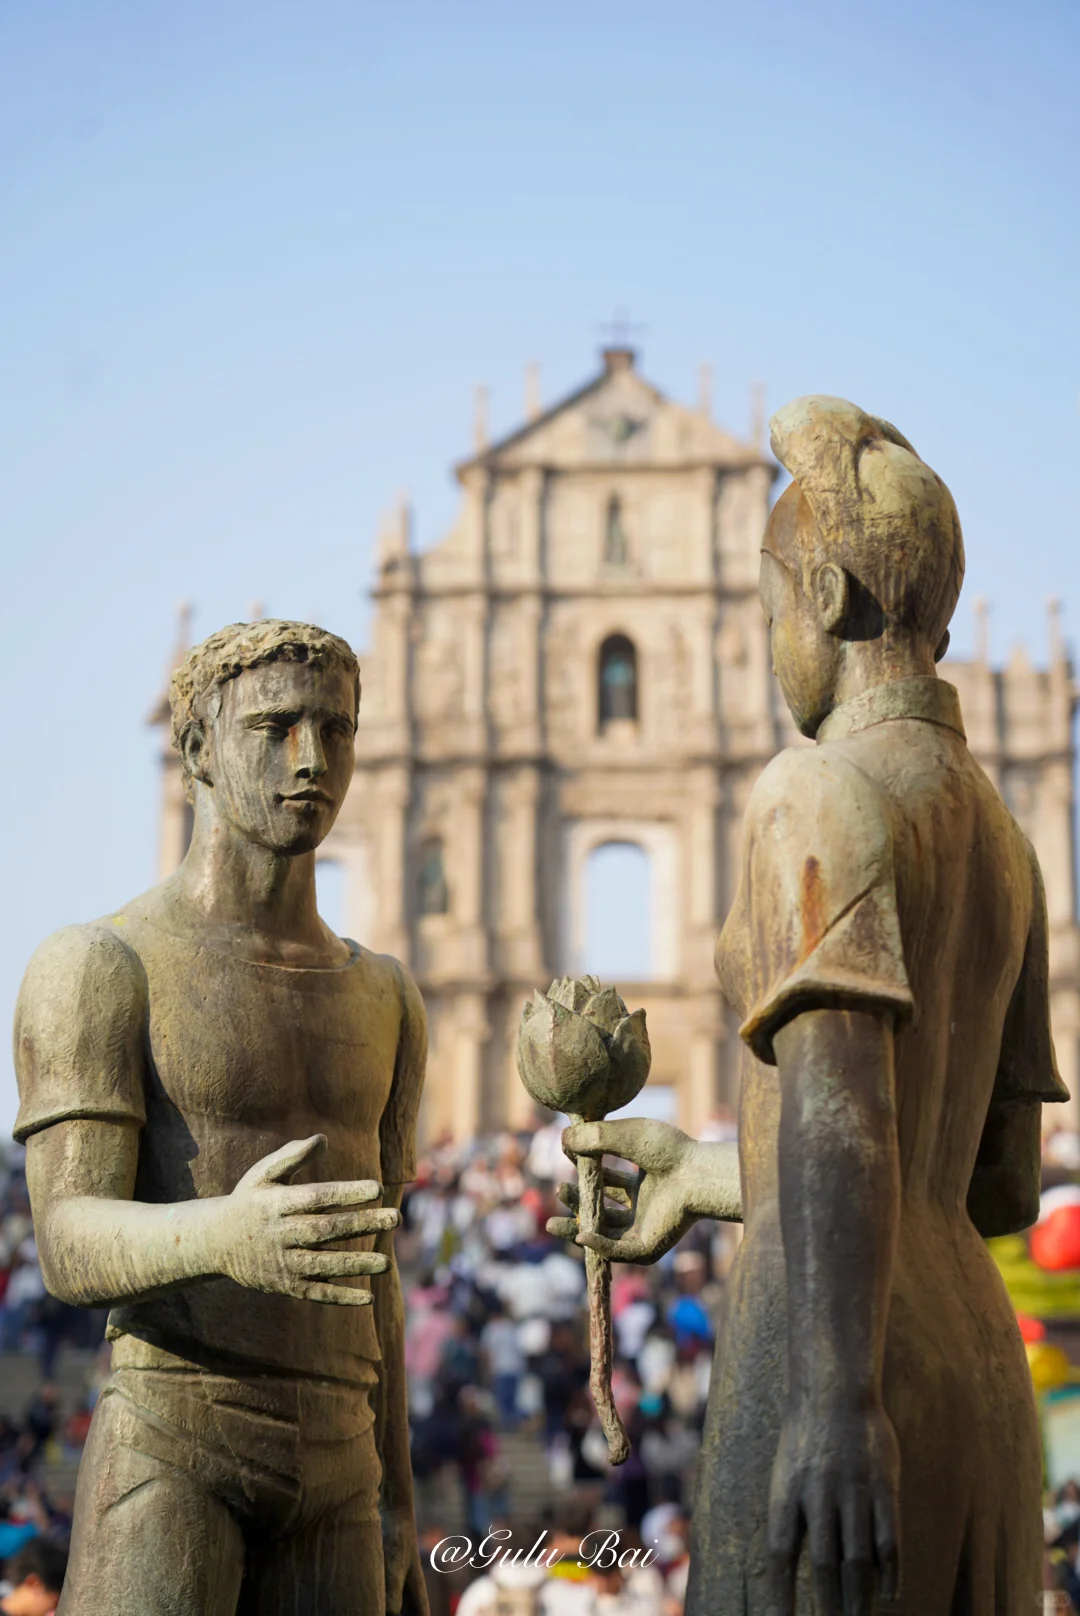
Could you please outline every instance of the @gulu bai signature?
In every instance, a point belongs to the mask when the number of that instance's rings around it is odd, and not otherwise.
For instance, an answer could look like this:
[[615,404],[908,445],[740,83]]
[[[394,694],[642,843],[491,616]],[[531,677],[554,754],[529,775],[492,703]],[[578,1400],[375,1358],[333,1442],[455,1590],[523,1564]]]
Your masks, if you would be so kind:
[[[450,1535],[439,1540],[430,1551],[429,1563],[436,1572],[446,1573],[466,1568],[489,1570],[495,1566],[514,1566],[550,1569],[567,1558],[563,1551],[547,1544],[548,1531],[543,1531],[528,1551],[512,1548],[512,1532],[507,1528],[492,1528],[478,1544],[464,1534]],[[587,1533],[579,1542],[576,1563],[581,1569],[602,1570],[641,1568],[650,1565],[657,1557],[657,1549],[622,1548],[620,1531],[603,1528]]]

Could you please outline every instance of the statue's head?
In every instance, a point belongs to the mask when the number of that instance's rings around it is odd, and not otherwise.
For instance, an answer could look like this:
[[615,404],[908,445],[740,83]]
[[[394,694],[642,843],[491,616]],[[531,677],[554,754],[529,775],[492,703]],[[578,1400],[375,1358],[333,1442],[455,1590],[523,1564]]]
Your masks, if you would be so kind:
[[964,552],[958,516],[949,490],[894,427],[835,397],[811,396],[792,402],[771,419],[772,450],[795,479],[773,508],[762,544],[760,596],[771,630],[774,668],[795,721],[804,735],[813,736],[832,705],[846,646],[870,642],[880,654],[882,671],[933,665],[947,650],[949,623],[958,598],[964,571]]
[[205,792],[216,813],[249,840],[280,854],[292,855],[312,851],[328,833],[343,803],[354,764],[354,740],[360,689],[357,659],[345,641],[315,626],[294,622],[267,620],[227,626],[193,648],[173,676],[170,693],[173,741],[181,756],[186,792],[193,803]]

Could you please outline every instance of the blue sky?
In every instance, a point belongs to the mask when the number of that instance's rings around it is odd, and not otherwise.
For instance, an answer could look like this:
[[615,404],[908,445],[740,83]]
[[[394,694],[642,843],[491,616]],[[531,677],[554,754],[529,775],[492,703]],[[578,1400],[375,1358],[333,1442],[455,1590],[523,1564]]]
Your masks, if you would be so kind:
[[[1068,630],[1080,620],[1080,567],[1074,487],[1080,429],[1077,316],[1080,11],[1072,1],[911,0],[903,7],[584,0],[529,6],[511,0],[188,4],[8,0],[0,15],[0,519],[5,559],[0,648],[9,709],[5,826],[7,918],[0,947],[0,1015],[7,1019],[28,953],[56,925],[101,914],[152,882],[155,856],[155,741],[143,721],[161,686],[177,601],[192,600],[200,635],[262,603],[275,615],[310,617],[363,644],[374,531],[399,487],[411,491],[421,545],[438,538],[456,507],[448,466],[469,448],[472,388],[489,384],[496,431],[520,418],[525,362],[540,361],[547,401],[592,373],[599,324],[621,308],[643,323],[643,369],[665,391],[692,398],[700,362],[714,364],[717,417],[744,431],[751,384],[763,381],[771,407],[808,390],[840,393],[893,420],[954,489],[970,563],[954,643],[969,645],[971,597],[991,596],[996,655],[1020,635],[1042,657],[1046,596],[1063,596]],[[0,1076],[0,1128],[14,1115],[13,1083]]]

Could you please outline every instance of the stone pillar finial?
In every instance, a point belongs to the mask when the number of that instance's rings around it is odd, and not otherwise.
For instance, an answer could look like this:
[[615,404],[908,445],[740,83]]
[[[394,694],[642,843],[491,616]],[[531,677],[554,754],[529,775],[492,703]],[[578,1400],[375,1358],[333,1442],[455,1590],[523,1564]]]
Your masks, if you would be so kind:
[[539,363],[534,361],[527,364],[525,372],[525,416],[528,421],[535,421],[542,414],[540,368]]
[[975,660],[981,664],[988,664],[990,656],[990,605],[986,596],[981,594],[974,599],[975,634],[974,647]]
[[1048,624],[1050,660],[1052,665],[1064,661],[1065,653],[1061,622],[1062,604],[1060,598],[1051,596],[1046,601]]
[[177,608],[177,633],[169,672],[178,665],[183,659],[191,645],[191,626],[193,615],[193,607],[188,601],[181,601]]
[[765,449],[766,441],[765,425],[766,421],[765,388],[764,383],[758,381],[751,384],[750,393],[750,442],[757,451],[763,453]]
[[399,550],[406,555],[411,547],[412,517],[412,507],[408,490],[400,489],[397,495],[394,516],[394,524]]
[[474,409],[474,445],[477,453],[482,453],[489,446],[489,389],[483,385],[478,385],[475,390]]

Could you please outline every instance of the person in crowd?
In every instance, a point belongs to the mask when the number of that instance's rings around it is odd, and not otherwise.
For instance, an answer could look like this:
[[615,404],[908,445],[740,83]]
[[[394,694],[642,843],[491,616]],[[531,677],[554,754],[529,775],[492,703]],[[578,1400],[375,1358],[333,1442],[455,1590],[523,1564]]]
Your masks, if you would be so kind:
[[68,1557],[67,1544],[48,1537],[37,1537],[18,1551],[8,1562],[5,1577],[9,1590],[0,1601],[1,1616],[54,1616],[63,1587]]
[[501,1302],[497,1302],[490,1316],[481,1329],[479,1337],[482,1357],[496,1403],[503,1429],[514,1429],[518,1422],[517,1399],[519,1385],[525,1366],[518,1328]]

